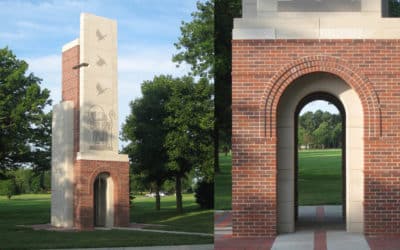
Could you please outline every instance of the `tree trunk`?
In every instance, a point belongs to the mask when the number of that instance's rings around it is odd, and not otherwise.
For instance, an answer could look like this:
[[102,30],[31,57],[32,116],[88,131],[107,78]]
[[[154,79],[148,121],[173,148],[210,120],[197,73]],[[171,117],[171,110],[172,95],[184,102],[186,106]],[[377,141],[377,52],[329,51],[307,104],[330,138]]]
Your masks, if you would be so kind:
[[176,208],[178,213],[182,213],[183,212],[182,201],[182,189],[181,176],[177,175],[176,176],[176,181],[175,185],[176,193]]
[[160,209],[160,185],[157,184],[156,187],[156,210],[159,211]]

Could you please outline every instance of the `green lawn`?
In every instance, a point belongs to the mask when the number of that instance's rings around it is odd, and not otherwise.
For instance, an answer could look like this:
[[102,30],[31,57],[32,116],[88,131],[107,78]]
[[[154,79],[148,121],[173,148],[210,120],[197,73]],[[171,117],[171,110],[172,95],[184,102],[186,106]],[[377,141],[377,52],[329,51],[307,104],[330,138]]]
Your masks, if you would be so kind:
[[[41,224],[50,222],[50,195],[20,195],[8,200],[3,196],[0,196],[0,249],[24,249],[57,248],[108,247],[163,245],[200,244],[212,243],[214,238],[208,237],[155,233],[115,230],[83,232],[63,232],[35,231],[31,229],[17,226],[18,225]],[[174,197],[162,197],[162,210],[158,212],[154,210],[154,198],[135,198],[135,205],[131,210],[131,222],[152,223],[165,225],[162,230],[171,230],[205,232],[209,233],[212,232],[213,217],[211,210],[200,210],[197,206],[194,201],[193,195],[184,195],[184,214],[178,216],[174,211],[173,206]]]
[[231,210],[231,186],[232,188],[231,167],[232,163],[231,159],[231,155],[220,154],[219,157],[220,169],[220,173],[215,174],[215,192],[214,196],[215,200],[215,210]]
[[155,199],[146,197],[138,197],[134,199],[134,206],[131,210],[131,221],[136,223],[157,224],[166,225],[156,229],[195,232],[208,233],[213,234],[213,210],[208,210],[200,209],[193,195],[189,194],[183,194],[183,200],[184,214],[177,214],[176,209],[175,196],[170,196],[162,197],[161,211],[159,212],[155,211]]
[[341,204],[342,190],[341,167],[341,149],[334,149],[332,150],[308,150],[299,152],[299,174],[298,178],[299,192],[299,204],[304,205]]
[[[299,151],[299,205],[305,205],[336,204],[341,204],[342,181],[341,180],[341,149],[335,149],[331,150],[315,150]],[[231,209],[231,188],[232,184],[231,175],[231,155],[226,156],[220,153],[220,162],[221,172],[215,175],[215,208],[218,209],[227,210]]]

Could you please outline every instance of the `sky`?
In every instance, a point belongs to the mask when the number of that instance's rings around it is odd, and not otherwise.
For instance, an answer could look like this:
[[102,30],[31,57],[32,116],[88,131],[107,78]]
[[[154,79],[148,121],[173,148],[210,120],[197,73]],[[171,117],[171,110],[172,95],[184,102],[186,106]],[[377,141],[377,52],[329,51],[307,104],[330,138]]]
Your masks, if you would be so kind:
[[336,107],[336,106],[326,101],[322,100],[315,100],[317,101],[313,101],[304,106],[302,110],[300,111],[300,115],[301,115],[309,111],[314,112],[318,110],[327,111],[333,114],[339,114],[339,110]]
[[[154,75],[169,74],[180,77],[189,71],[189,67],[185,65],[177,68],[175,63],[171,62],[172,55],[177,52],[173,44],[177,41],[180,34],[181,21],[190,21],[192,12],[196,10],[196,0],[88,0],[84,1],[72,0],[0,0],[0,15],[2,19],[0,26],[0,48],[7,46],[16,54],[17,58],[27,61],[29,65],[29,71],[43,79],[41,86],[50,90],[53,105],[61,101],[61,49],[63,45],[79,37],[80,13],[85,12],[117,20],[118,26],[118,62],[119,106],[119,125],[123,123],[130,112],[129,102],[141,96],[140,86],[143,81],[153,79]],[[302,112],[319,110],[334,110],[333,106],[321,101],[311,103],[304,108]]]
[[175,63],[171,62],[172,55],[177,53],[173,44],[179,40],[181,21],[190,21],[192,12],[196,10],[196,0],[88,0],[84,1],[72,0],[0,0],[0,15],[2,20],[0,26],[0,48],[7,46],[16,54],[17,58],[28,62],[30,71],[43,80],[41,86],[50,90],[53,104],[59,103],[61,99],[61,50],[63,45],[79,37],[80,17],[80,12],[86,12],[116,20],[118,24],[118,67],[119,101],[119,124],[123,123],[130,112],[129,102],[141,96],[140,87],[143,80],[151,80],[155,75],[168,74],[179,76],[185,75],[189,69],[187,65],[177,68]]

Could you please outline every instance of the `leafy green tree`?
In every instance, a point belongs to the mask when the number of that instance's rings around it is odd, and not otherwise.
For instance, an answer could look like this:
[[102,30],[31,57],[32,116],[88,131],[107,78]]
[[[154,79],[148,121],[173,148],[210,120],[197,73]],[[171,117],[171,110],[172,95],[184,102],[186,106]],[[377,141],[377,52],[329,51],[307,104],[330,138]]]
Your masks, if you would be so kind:
[[168,101],[166,107],[169,114],[164,123],[168,129],[165,144],[169,158],[169,169],[174,173],[175,177],[176,203],[178,212],[182,212],[182,181],[193,168],[199,177],[206,181],[211,182],[213,179],[213,150],[214,148],[212,134],[214,124],[213,121],[213,101],[212,99],[213,89],[206,78],[201,78],[199,82],[195,83],[193,77],[176,78],[172,88],[171,97]]
[[31,183],[33,176],[33,172],[31,169],[27,169],[21,168],[9,173],[15,178],[16,186],[17,184],[18,193],[31,193]]
[[7,196],[8,199],[11,199],[12,196],[16,194],[17,194],[17,187],[14,179],[10,178],[12,179],[2,180],[0,180],[0,195],[4,195]]
[[155,185],[156,201],[156,209],[160,211],[160,190],[164,181],[170,177],[169,171],[166,165],[168,162],[168,157],[166,149],[164,145],[168,130],[164,123],[169,114],[166,108],[166,104],[171,96],[171,86],[174,79],[170,76],[155,76],[152,81],[146,81],[141,85],[142,97],[130,103],[131,113],[127,118],[122,130],[122,139],[130,143],[124,148],[124,152],[129,155],[132,170],[134,174],[141,175],[143,182]]
[[191,14],[193,19],[191,22],[182,22],[180,29],[181,29],[181,35],[178,39],[178,42],[173,45],[180,51],[175,55],[173,57],[173,61],[178,63],[178,66],[184,62],[191,66],[191,74],[196,76],[205,77],[212,80],[214,67],[214,0],[208,0],[204,2],[197,1],[197,10]]
[[183,22],[181,28],[181,36],[175,45],[179,52],[172,60],[180,64],[184,62],[190,64],[194,75],[206,77],[210,79],[214,76],[215,88],[215,93],[214,98],[215,106],[214,115],[215,119],[214,130],[214,156],[215,160],[214,165],[215,171],[219,172],[218,155],[220,143],[224,152],[228,152],[231,147],[231,46],[233,22],[233,17],[239,17],[241,12],[241,0],[207,0],[204,2],[197,2],[197,11],[192,14],[193,19],[190,23]]
[[8,48],[0,49],[0,171],[4,171],[16,168],[23,165],[30,165],[34,168],[50,168],[50,145],[51,117],[44,112],[45,107],[51,104],[49,97],[49,90],[40,88],[41,79],[35,76],[31,73],[27,74],[28,65],[25,61],[17,59],[15,55]]
[[341,115],[337,114],[332,114],[328,112],[322,112],[320,109],[315,112],[308,112],[300,116],[298,122],[298,140],[299,146],[304,145],[308,145],[312,147],[318,146],[321,147],[336,148],[341,146],[342,125],[341,121],[342,119]]
[[329,125],[328,122],[325,121],[321,123],[317,129],[313,131],[314,143],[322,147],[323,149],[329,143],[330,135]]

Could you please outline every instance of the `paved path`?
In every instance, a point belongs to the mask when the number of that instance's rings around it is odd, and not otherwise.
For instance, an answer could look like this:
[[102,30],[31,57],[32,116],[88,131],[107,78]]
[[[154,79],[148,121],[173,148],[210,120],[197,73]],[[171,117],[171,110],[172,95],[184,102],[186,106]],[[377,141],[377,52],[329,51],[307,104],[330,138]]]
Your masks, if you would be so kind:
[[278,235],[275,239],[255,238],[232,238],[232,234],[231,215],[230,211],[217,211],[215,215],[215,250],[250,250],[254,249],[261,250],[290,250],[294,249],[299,250],[360,250],[400,250],[400,235],[388,237],[366,237],[361,234],[346,233],[345,229],[345,225],[342,219],[341,213],[341,206],[301,206],[299,209],[299,219],[296,226],[296,233]]
[[[210,245],[191,245],[171,246],[161,246],[141,247],[132,247],[112,248],[76,248],[72,250],[213,250],[215,246],[208,244]],[[59,250],[57,249],[52,249],[55,250]],[[61,250],[63,249],[58,249]]]

